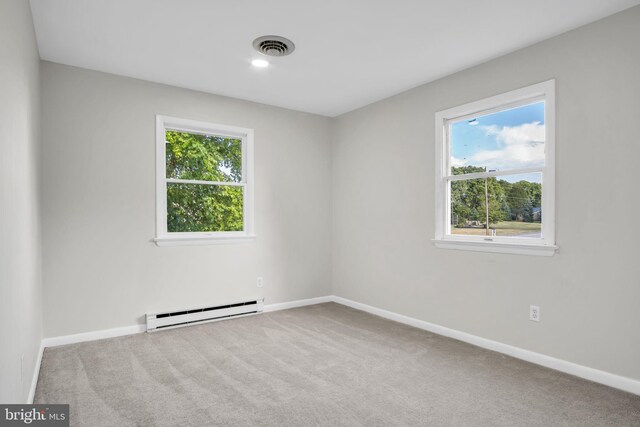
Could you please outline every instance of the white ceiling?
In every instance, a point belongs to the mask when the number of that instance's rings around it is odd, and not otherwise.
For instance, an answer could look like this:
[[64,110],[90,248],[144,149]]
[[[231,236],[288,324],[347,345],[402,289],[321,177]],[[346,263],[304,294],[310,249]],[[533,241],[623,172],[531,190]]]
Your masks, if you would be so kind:
[[[556,35],[638,4],[639,0],[334,0],[31,0],[41,59],[329,116],[340,114]],[[259,56],[250,45],[255,37],[274,33],[289,38],[297,45],[291,56],[272,59],[268,69],[254,69],[249,62]]]

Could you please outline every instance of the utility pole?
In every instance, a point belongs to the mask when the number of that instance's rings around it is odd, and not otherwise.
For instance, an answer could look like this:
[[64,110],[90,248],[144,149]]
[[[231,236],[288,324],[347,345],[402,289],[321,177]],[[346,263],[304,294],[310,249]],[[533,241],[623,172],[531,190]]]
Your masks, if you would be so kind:
[[489,228],[489,211],[488,190],[488,178],[485,178],[485,201],[486,221],[486,235],[488,236],[490,235]]

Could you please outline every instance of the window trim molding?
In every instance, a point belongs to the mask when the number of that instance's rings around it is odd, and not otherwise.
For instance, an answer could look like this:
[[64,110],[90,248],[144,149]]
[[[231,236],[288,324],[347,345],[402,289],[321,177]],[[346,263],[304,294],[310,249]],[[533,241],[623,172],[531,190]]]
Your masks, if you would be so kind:
[[[254,173],[253,169],[254,161],[254,129],[205,122],[162,115],[156,115],[156,235],[153,241],[159,246],[170,246],[203,245],[225,243],[239,243],[255,241],[254,225]],[[167,129],[192,133],[211,134],[242,139],[242,183],[211,182],[206,184],[213,185],[235,185],[244,187],[243,198],[243,231],[237,232],[175,232],[171,233],[167,231],[167,208],[166,199],[167,182],[177,181],[166,177],[166,148],[165,133]]]
[[[435,116],[435,236],[432,242],[438,248],[531,255],[552,256],[558,248],[555,244],[555,139],[556,123],[555,78],[543,82],[437,112]],[[543,209],[542,238],[538,239],[529,238],[470,236],[455,236],[449,234],[450,194],[447,190],[450,155],[450,151],[447,125],[450,120],[460,120],[480,114],[488,114],[531,102],[545,100],[545,166],[540,168],[532,168],[542,172],[542,205]],[[472,178],[476,175],[481,178],[492,176],[509,175],[525,170],[514,169],[509,171],[487,172],[464,177]]]

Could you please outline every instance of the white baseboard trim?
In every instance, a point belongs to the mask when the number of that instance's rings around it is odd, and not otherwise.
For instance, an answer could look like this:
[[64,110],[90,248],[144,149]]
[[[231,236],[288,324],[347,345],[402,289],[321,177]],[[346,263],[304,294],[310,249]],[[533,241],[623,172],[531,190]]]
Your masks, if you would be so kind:
[[484,338],[424,321],[399,314],[364,304],[337,296],[332,296],[332,300],[337,303],[391,320],[471,344],[483,348],[501,353],[542,366],[615,388],[635,394],[640,396],[640,381],[584,366],[506,344]]
[[265,304],[263,307],[263,312],[270,312],[288,309],[323,303],[332,302],[333,300],[333,296],[322,296],[324,297],[319,297],[307,299],[291,301],[289,302],[270,304]]
[[89,341],[91,341],[128,335],[144,332],[146,329],[144,325],[134,325],[123,327],[89,332],[56,337],[44,338],[41,343],[45,347],[52,347]]
[[[44,338],[42,341],[42,347],[52,347],[83,342],[129,335],[144,332],[146,329],[145,325],[134,325],[123,327],[89,332],[56,337]],[[332,301],[332,296],[325,296],[321,297],[264,305],[263,312],[269,312],[324,303]]]
[[44,349],[45,348],[42,342],[41,343],[35,365],[31,384],[26,404],[33,404],[37,384],[43,355]]
[[[471,344],[483,348],[501,353],[539,365],[622,390],[635,394],[640,396],[640,381],[577,364],[488,339],[382,309],[337,296],[333,295],[287,302],[264,305],[263,312],[270,312],[329,302],[334,302],[376,315],[391,320]],[[145,331],[145,325],[133,325],[124,327],[43,339],[29,395],[30,402],[32,402],[35,390],[43,352],[44,348],[140,333]]]

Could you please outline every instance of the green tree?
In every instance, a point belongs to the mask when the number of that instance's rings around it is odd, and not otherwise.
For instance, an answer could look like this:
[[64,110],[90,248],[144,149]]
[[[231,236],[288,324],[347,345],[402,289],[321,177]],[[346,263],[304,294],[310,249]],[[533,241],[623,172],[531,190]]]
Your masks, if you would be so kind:
[[511,210],[511,216],[513,220],[516,220],[523,217],[525,212],[525,207],[527,203],[531,203],[529,192],[528,182],[524,181],[520,181],[512,184],[507,195],[507,200]]
[[455,166],[451,168],[452,172],[452,175],[460,175],[472,173],[485,172],[487,168],[483,167],[471,166],[467,166],[455,167]]
[[[494,198],[490,196],[489,199],[489,224],[494,224],[501,221],[505,220],[504,214],[498,201]],[[478,214],[481,221],[486,221],[486,203],[482,203],[478,209]]]
[[[489,223],[494,224],[507,218],[504,213],[504,206],[506,202],[505,192],[497,178],[487,178],[455,181],[451,182],[451,210],[459,225],[463,225],[469,220],[486,222],[486,209],[485,186],[489,196]],[[467,166],[463,167],[452,167],[452,175],[458,175],[480,172],[484,172],[486,168],[473,166]]]
[[[494,224],[501,221],[510,220],[533,220],[533,209],[541,207],[541,199],[542,187],[540,183],[531,182],[523,180],[514,183],[492,177],[486,180],[489,203],[489,223]],[[451,202],[452,222],[463,227],[468,221],[475,220],[486,223],[485,178],[455,181],[451,182]],[[451,168],[452,175],[460,175],[485,171],[485,167],[469,166]]]
[[451,183],[451,198],[452,214],[456,220],[454,224],[463,224],[470,219],[471,213],[471,209],[469,205],[466,201],[466,197],[468,189],[467,181],[456,181]]
[[503,196],[501,200],[500,201],[500,209],[502,212],[503,221],[511,219],[511,209],[507,201],[506,196]]
[[[214,185],[190,183],[167,183],[167,228],[169,232],[234,231],[241,231],[243,227],[243,187],[228,185]],[[236,183],[242,181],[242,143],[240,139],[173,131],[167,131],[165,136],[166,140],[166,176],[173,179]]]
[[523,220],[526,222],[533,222],[533,204],[530,198],[525,203],[525,204],[523,208]]

